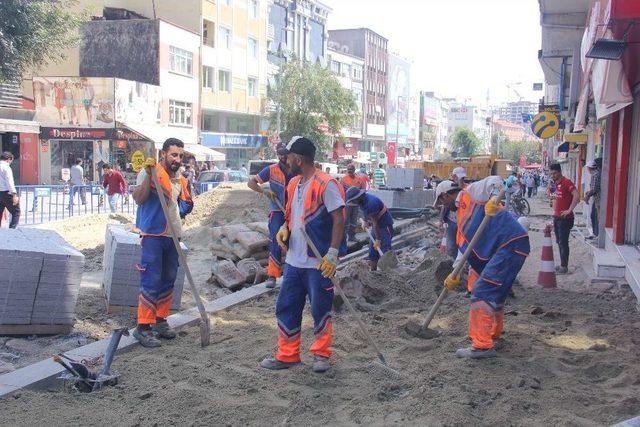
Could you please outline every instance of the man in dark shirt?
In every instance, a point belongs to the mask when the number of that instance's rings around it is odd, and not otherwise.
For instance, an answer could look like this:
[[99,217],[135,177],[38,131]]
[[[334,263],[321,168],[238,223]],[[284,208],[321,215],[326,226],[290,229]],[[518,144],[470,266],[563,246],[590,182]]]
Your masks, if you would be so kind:
[[126,196],[127,192],[127,184],[123,176],[119,171],[115,170],[108,164],[104,164],[102,168],[104,173],[103,184],[107,192],[107,197],[111,213],[115,213],[117,209],[117,204],[121,196]]
[[572,181],[562,175],[561,167],[559,163],[555,163],[550,166],[550,176],[555,185],[555,198],[553,218],[554,227],[554,231],[560,254],[561,265],[555,268],[558,274],[566,274],[568,271],[569,247],[569,242],[570,232],[574,224],[574,215],[573,211],[578,203],[580,198],[577,188]]

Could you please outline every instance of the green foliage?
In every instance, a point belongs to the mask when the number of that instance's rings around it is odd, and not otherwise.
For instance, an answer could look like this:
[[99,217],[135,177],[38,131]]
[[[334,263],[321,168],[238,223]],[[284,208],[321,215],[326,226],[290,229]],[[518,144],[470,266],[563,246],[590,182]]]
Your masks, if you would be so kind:
[[452,143],[453,151],[457,152],[458,157],[469,157],[479,153],[482,145],[478,137],[468,128],[463,127],[456,129],[452,137]]
[[81,24],[83,18],[69,11],[76,2],[71,0],[0,0],[0,82],[18,82],[27,70],[36,69],[40,66],[52,62],[61,62],[64,58],[62,52],[78,42],[77,30]]
[[[275,87],[270,87],[268,93],[268,101],[275,107],[270,114],[270,121],[272,129],[277,129],[278,111],[280,112],[281,141],[286,142],[293,136],[299,135],[307,137],[316,143],[318,157],[322,157],[324,152],[332,149],[331,136],[338,136],[343,128],[347,127],[357,112],[357,108],[351,92],[343,88],[335,76],[329,69],[300,60],[294,60],[282,65],[277,75]],[[319,126],[328,126],[328,132],[332,135],[326,135]]]
[[534,141],[512,141],[507,138],[500,143],[500,157],[506,159],[510,160],[517,164],[519,162],[521,154],[524,154],[527,160],[527,163],[541,163],[542,159],[539,143]]

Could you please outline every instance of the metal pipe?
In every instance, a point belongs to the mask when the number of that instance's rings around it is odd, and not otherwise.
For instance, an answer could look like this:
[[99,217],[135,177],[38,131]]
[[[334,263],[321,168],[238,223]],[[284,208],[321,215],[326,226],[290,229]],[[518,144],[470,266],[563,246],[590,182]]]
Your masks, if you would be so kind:
[[[128,335],[128,330],[125,328],[115,329],[112,335],[108,346],[105,352],[104,360],[101,369],[98,379],[99,380],[101,376],[109,375],[110,367],[112,363],[122,336],[124,334]],[[100,383],[96,381],[93,386],[92,391],[95,391],[98,387]]]

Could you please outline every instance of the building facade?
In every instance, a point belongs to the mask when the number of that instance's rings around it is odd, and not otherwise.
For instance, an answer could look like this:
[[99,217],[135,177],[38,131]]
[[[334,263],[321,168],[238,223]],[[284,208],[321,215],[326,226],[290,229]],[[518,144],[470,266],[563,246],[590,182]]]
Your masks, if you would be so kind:
[[530,122],[530,118],[534,116],[538,113],[538,103],[522,100],[524,101],[510,102],[495,109],[493,112],[497,118],[513,123],[525,126],[527,122]]
[[451,103],[448,112],[448,130],[449,138],[452,138],[457,128],[466,128],[471,130],[478,138],[482,142],[481,154],[490,153],[491,149],[490,142],[490,117],[486,111],[478,107],[461,103]]
[[353,115],[352,120],[349,126],[342,130],[342,137],[334,142],[333,156],[334,160],[355,160],[359,158],[358,150],[358,146],[363,134],[363,95],[364,87],[363,83],[364,69],[364,60],[353,55],[349,54],[349,47],[330,42],[328,51],[327,60],[328,66],[335,75],[343,88],[349,90],[352,94],[357,107],[357,113]]
[[[387,39],[367,28],[335,30],[329,31],[329,40],[349,48],[350,53],[364,60],[364,98],[363,107],[365,124],[363,138],[360,143],[359,151],[375,153],[386,153],[387,92],[388,72],[388,54]],[[380,155],[374,155],[374,162]]]

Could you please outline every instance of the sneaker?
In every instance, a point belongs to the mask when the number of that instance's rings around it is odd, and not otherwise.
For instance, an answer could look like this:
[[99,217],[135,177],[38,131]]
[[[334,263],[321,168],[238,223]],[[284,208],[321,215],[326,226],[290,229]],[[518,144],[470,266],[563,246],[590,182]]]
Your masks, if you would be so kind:
[[152,330],[159,338],[168,339],[174,339],[177,335],[175,331],[171,328],[166,320],[158,320],[156,324],[152,326]]
[[557,266],[555,270],[556,270],[556,274],[567,274],[568,272],[568,268],[566,267],[561,266]]
[[283,362],[274,358],[266,358],[260,362],[260,367],[271,370],[282,370],[287,369],[293,366],[299,365],[302,362]]
[[272,277],[270,277],[265,283],[265,287],[270,289],[275,288],[276,284],[276,279]]
[[329,359],[325,357],[319,356],[314,356],[314,362],[312,367],[312,371],[316,373],[324,373],[330,369]]
[[458,349],[455,353],[456,357],[460,358],[464,358],[479,359],[496,357],[497,355],[496,351],[492,348],[493,349],[476,349],[472,347],[468,347],[470,348],[466,348]]
[[134,329],[132,336],[136,338],[143,347],[151,348],[160,347],[162,342],[158,339],[155,335],[151,329],[141,328],[139,326]]

